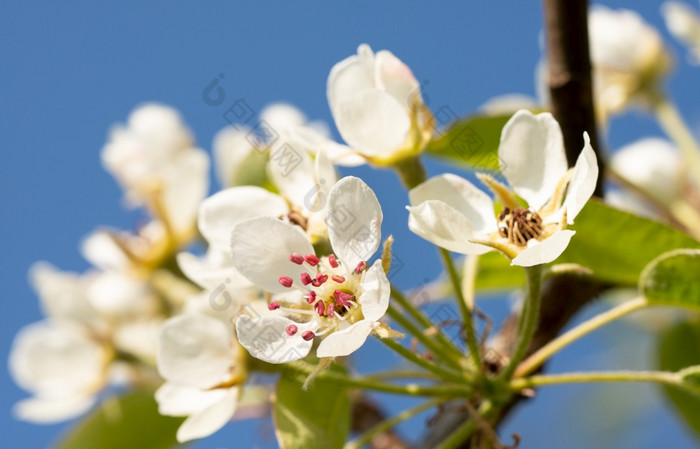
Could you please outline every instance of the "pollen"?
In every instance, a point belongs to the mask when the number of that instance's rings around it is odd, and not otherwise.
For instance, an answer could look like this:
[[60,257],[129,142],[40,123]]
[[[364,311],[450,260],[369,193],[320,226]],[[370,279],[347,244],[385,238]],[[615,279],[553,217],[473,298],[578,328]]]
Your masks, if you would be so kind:
[[526,246],[530,239],[536,239],[541,236],[543,231],[542,220],[537,213],[525,208],[518,208],[512,209],[505,207],[499,216],[498,230],[500,235],[518,246]]

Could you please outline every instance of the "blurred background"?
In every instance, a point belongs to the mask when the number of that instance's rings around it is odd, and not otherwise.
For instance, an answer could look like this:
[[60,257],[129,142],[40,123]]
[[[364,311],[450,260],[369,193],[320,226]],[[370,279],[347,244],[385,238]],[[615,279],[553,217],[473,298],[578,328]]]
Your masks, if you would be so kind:
[[[511,92],[535,96],[535,67],[541,56],[542,13],[539,1],[423,2],[393,0],[384,2],[354,1],[352,5],[317,1],[299,2],[156,2],[123,4],[3,2],[0,6],[0,158],[0,246],[0,360],[4,361],[0,374],[2,447],[46,448],[73,424],[38,426],[14,420],[10,406],[27,395],[10,380],[6,362],[12,339],[20,327],[42,318],[38,302],[26,279],[30,264],[44,259],[67,271],[83,271],[88,267],[77,251],[80,239],[99,224],[131,229],[140,215],[122,208],[120,187],[101,167],[99,154],[111,124],[124,121],[136,104],[153,100],[177,107],[196,136],[199,147],[210,149],[213,135],[227,124],[223,115],[230,102],[243,98],[255,112],[274,101],[296,104],[310,119],[327,121],[336,136],[325,94],[326,78],[332,65],[355,52],[358,44],[368,42],[374,50],[389,49],[411,67],[423,87],[424,100],[434,112],[443,105],[463,117],[494,96]],[[522,438],[521,449],[610,447],[644,449],[697,447],[696,441],[656,388],[643,385],[551,386],[520,408],[500,431],[505,444],[516,431]],[[402,263],[393,280],[407,290],[435,277],[441,270],[434,248],[407,230],[406,194],[392,172],[361,168],[352,170],[373,186],[385,211],[384,233],[396,236],[396,256]],[[653,331],[624,321],[603,329],[561,353],[549,367],[552,372],[581,369],[644,368],[653,364]],[[667,85],[692,128],[700,130],[700,69],[686,65],[685,50],[669,37],[659,13],[660,1],[636,1],[633,7],[663,34],[676,56],[676,68]],[[196,448],[276,447],[270,420],[234,422],[210,438],[192,445]],[[651,117],[633,111],[611,121],[607,152],[638,138],[663,135]],[[376,370],[394,360],[374,341],[355,356],[359,370]],[[480,305],[498,323],[511,307],[510,297],[483,298]],[[227,100],[215,108],[203,102],[203,89],[218,76]],[[399,428],[409,439],[420,436],[428,416],[424,414]],[[388,413],[395,413],[413,402],[384,395],[381,402]],[[449,168],[433,162],[427,166],[432,176]],[[433,305],[430,313],[449,314],[451,306]],[[608,7],[630,7],[630,2],[608,1]]]

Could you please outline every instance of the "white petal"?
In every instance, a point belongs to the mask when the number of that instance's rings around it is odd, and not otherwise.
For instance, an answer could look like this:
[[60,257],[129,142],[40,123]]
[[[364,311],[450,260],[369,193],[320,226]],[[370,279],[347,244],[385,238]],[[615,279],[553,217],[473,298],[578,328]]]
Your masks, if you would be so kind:
[[543,206],[552,195],[557,184],[568,169],[561,130],[558,124],[551,114],[545,113],[534,115],[526,110],[520,110],[507,122],[502,131],[499,152],[501,170],[516,193],[526,200],[532,210],[537,210]]
[[252,152],[257,151],[247,137],[250,130],[244,127],[236,128],[228,126],[215,135],[213,143],[213,150],[215,162],[215,167],[218,179],[221,186],[225,187],[237,185],[237,178],[243,163]]
[[409,229],[421,237],[440,247],[463,254],[484,254],[492,249],[483,245],[472,243],[468,240],[479,239],[488,239],[488,235],[477,231],[466,216],[452,207],[438,200],[428,200],[415,207],[408,207],[409,213]]
[[584,147],[577,159],[574,169],[573,174],[568,186],[566,198],[563,205],[566,208],[568,224],[573,224],[575,218],[593,194],[598,176],[598,168],[596,156],[590,144],[590,139],[587,133],[584,133]]
[[525,267],[548,263],[553,261],[561,255],[568,245],[570,240],[576,231],[568,230],[562,230],[555,233],[545,240],[541,242],[531,239],[528,243],[528,247],[512,260],[512,265],[524,266]]
[[374,60],[371,48],[368,45],[364,44],[358,48],[358,55],[353,55],[334,65],[330,72],[327,83],[327,96],[330,108],[334,116],[337,110],[341,104],[353,98],[361,90],[375,88],[373,68]]
[[166,184],[163,197],[164,206],[167,213],[170,226],[177,232],[183,233],[191,231],[196,222],[197,212],[200,204],[207,194],[209,187],[209,157],[205,151],[198,149],[192,149],[179,155],[163,175]]
[[226,189],[211,196],[202,202],[199,212],[199,229],[210,244],[224,249],[230,245],[231,232],[236,223],[249,218],[261,216],[277,217],[281,215],[286,215],[289,209],[283,198],[262,188],[253,186],[241,186]]
[[252,283],[235,269],[229,253],[223,253],[219,255],[219,251],[215,250],[210,249],[204,257],[198,257],[190,253],[179,253],[176,258],[179,267],[186,276],[198,285],[206,289],[215,289],[225,284],[228,288],[235,289],[252,287]]
[[101,230],[96,230],[88,235],[81,243],[81,252],[84,258],[93,265],[104,270],[124,270],[131,264],[127,256],[119,246],[109,232]]
[[411,125],[410,114],[400,102],[387,92],[373,89],[358,92],[353,98],[340,104],[334,112],[334,117],[338,130],[345,141],[354,149],[364,155],[371,156],[387,156],[400,148],[407,138]]
[[74,273],[62,272],[50,264],[43,262],[38,262],[31,266],[29,273],[30,280],[41,301],[41,305],[45,314],[54,319],[71,321],[88,322],[96,319],[96,312],[88,301],[86,289],[87,284],[84,278]]
[[220,389],[204,390],[172,383],[167,381],[155,392],[155,398],[158,403],[158,410],[160,414],[168,416],[186,416],[203,410],[216,403],[221,401],[228,393],[228,389]]
[[[236,321],[236,329],[239,342],[253,357],[269,363],[278,364],[294,361],[305,357],[309,352],[314,340],[305,341],[302,337],[303,332],[310,330],[314,323],[298,323],[282,316],[276,315],[268,315],[255,319],[243,315]],[[297,332],[291,336],[287,335],[286,328],[290,325],[297,325]]]
[[298,205],[304,205],[304,200],[309,193],[315,191],[314,165],[307,148],[284,134],[280,139],[279,144],[272,149],[268,166],[270,177],[278,188],[281,194],[293,204]]
[[205,437],[210,435],[222,428],[232,417],[236,409],[239,388],[236,387],[226,390],[226,395],[219,401],[213,404],[207,408],[191,415],[185,420],[178,430],[176,436],[177,440],[181,443],[195,439]]
[[375,56],[375,82],[377,87],[389,93],[409,111],[416,95],[420,101],[420,86],[410,68],[388,50],[380,50]]
[[142,319],[138,321],[131,321],[124,323],[117,327],[112,337],[115,348],[124,353],[131,354],[143,360],[156,361],[157,344],[160,327],[163,322],[162,318],[157,319]]
[[209,388],[217,385],[226,380],[230,366],[233,361],[232,352],[229,341],[232,336],[232,330],[219,320],[204,315],[192,314],[187,314],[168,319],[162,327],[159,335],[157,360],[159,373],[168,381],[188,386],[202,388]]
[[12,411],[18,419],[38,424],[51,424],[77,417],[85,413],[95,404],[96,400],[95,396],[68,396],[66,397],[36,397],[23,400],[15,404]]
[[329,193],[327,216],[328,229],[331,246],[338,257],[349,266],[354,267],[361,261],[366,261],[374,254],[380,244],[381,236],[382,211],[379,202],[371,188],[360,179],[355,177],[345,177],[336,183]]
[[323,339],[319,345],[317,352],[317,356],[321,358],[326,357],[337,357],[346,356],[359,349],[366,340],[372,330],[373,322],[366,319],[356,323],[343,330],[334,332]]
[[476,187],[468,181],[454,174],[447,173],[431,178],[409,191],[409,199],[412,206],[416,206],[427,200],[439,200],[450,206],[465,215],[475,230],[481,232],[490,232],[497,227],[493,202],[489,195]]
[[295,264],[288,259],[293,252],[305,255],[314,253],[313,247],[300,227],[269,217],[257,217],[240,222],[233,228],[231,240],[231,251],[234,266],[241,274],[260,287],[271,292],[283,292],[288,290],[279,283],[279,276],[287,276],[298,282],[302,273],[307,271],[305,266]]
[[389,304],[391,289],[389,281],[382,267],[382,260],[377,260],[365,273],[362,278],[361,283],[362,293],[358,300],[361,306],[364,318],[371,321],[377,321],[385,314]]
[[26,390],[36,392],[42,395],[69,395],[73,392],[80,393],[90,391],[100,386],[104,379],[104,369],[106,358],[104,348],[92,340],[77,326],[66,323],[38,322],[26,326],[19,331],[14,340],[9,359],[9,369],[16,383]]
[[291,104],[283,103],[274,103],[267,106],[260,112],[260,120],[266,122],[276,133],[281,134],[292,128],[305,125],[307,121],[306,116],[297,108]]

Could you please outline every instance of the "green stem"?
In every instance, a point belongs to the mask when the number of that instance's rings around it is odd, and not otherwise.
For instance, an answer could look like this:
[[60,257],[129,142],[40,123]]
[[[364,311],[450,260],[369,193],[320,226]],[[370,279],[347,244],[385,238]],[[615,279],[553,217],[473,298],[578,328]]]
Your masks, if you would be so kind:
[[502,379],[511,379],[515,370],[526,354],[533,337],[538,321],[540,305],[540,295],[542,264],[530,267],[525,267],[528,291],[525,300],[521,314],[518,329],[518,334],[515,348],[508,365],[499,376]]
[[684,385],[677,373],[656,371],[619,371],[615,372],[593,372],[571,373],[552,375],[541,375],[515,379],[510,382],[510,387],[516,391],[540,386],[579,383],[597,383],[620,382],[643,382],[658,383],[677,386],[683,388]]
[[344,449],[359,449],[371,442],[374,437],[389,430],[398,424],[411,418],[447,400],[446,398],[437,398],[424,403],[420,405],[402,412],[397,415],[378,424],[367,431],[354,440],[345,444]]
[[529,357],[516,368],[515,377],[523,377],[533,372],[552,356],[573,342],[595,330],[611,322],[632,312],[640,309],[648,305],[647,299],[640,297],[624,303],[598,315],[582,323],[551,341]]
[[456,359],[461,359],[462,355],[458,348],[453,344],[429,318],[398,289],[391,285],[391,294],[395,301],[397,303],[414,318],[417,322],[425,328],[434,329],[436,330],[435,337],[440,344],[448,351],[458,358]]
[[[472,434],[478,427],[477,423],[473,420],[467,420],[456,429],[434,449],[454,449],[461,446]],[[488,417],[497,409],[493,407],[492,402],[486,401],[482,403],[479,409],[479,415],[484,418]]]
[[455,368],[461,370],[462,368],[459,361],[461,356],[461,354],[448,353],[445,348],[418,328],[399,311],[390,305],[387,311],[387,315],[395,321],[409,333],[419,341],[435,355]]
[[468,380],[463,375],[455,371],[449,370],[428,361],[408,349],[399,343],[391,339],[387,338],[388,339],[380,339],[381,342],[400,355],[409,361],[435,374],[444,379],[454,381],[458,383],[464,383]]
[[439,248],[440,253],[445,267],[452,282],[456,300],[460,310],[465,328],[466,340],[472,359],[477,369],[481,370],[482,366],[481,357],[473,319],[472,313],[467,304],[462,291],[460,279],[453,262],[449,251],[443,248]]
[[[414,396],[464,397],[470,396],[474,392],[470,387],[463,385],[447,384],[435,386],[429,386],[412,383],[409,384],[399,385],[383,382],[361,377],[351,377],[327,370],[318,373],[316,379],[322,379],[336,381],[345,386],[360,388],[394,394]],[[283,366],[288,374],[300,374],[303,376],[307,376],[313,373],[315,367],[309,366],[304,362],[295,362],[295,363]],[[306,379],[302,378],[300,380],[302,382]]]
[[437,380],[441,379],[434,374],[424,371],[400,370],[393,370],[395,371],[380,372],[376,374],[368,374],[367,379],[377,380],[394,379],[422,379]]
[[684,155],[690,175],[700,185],[700,147],[694,138],[687,125],[670,99],[662,93],[658,93],[653,99],[653,109],[660,124],[670,138],[674,140]]
[[409,190],[415,187],[427,179],[426,171],[419,156],[413,156],[402,159],[393,165],[393,167],[396,171],[403,185]]

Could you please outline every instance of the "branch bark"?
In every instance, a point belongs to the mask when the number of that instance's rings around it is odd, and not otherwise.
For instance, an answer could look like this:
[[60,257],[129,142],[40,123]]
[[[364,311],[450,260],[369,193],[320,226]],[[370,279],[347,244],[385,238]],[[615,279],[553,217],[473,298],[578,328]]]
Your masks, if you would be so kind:
[[[352,419],[352,432],[363,433],[369,430],[386,419],[384,414],[377,405],[366,396],[358,392],[358,394],[353,398]],[[398,434],[391,430],[375,436],[370,444],[371,449],[410,449],[410,446],[404,442]]]
[[[595,195],[602,198],[604,174],[603,158],[596,128],[588,34],[588,0],[543,0],[549,72],[548,79],[552,112],[562,129],[567,157],[570,165],[574,164],[584,144],[583,133],[588,131],[593,149],[596,153],[600,170]],[[550,279],[544,287],[542,294],[541,312],[536,331],[528,352],[532,353],[557,336],[569,320],[582,308],[593,300],[606,286],[588,279],[569,275],[562,275]],[[491,349],[500,354],[511,354],[517,330],[518,316],[511,316],[505,322],[492,342]],[[432,447],[445,435],[469,418],[468,414],[456,412],[446,416],[445,420],[434,427],[421,446],[426,449]],[[502,422],[524,398],[516,398],[503,408],[495,421],[496,425]],[[461,446],[465,449],[470,448],[470,441]]]

